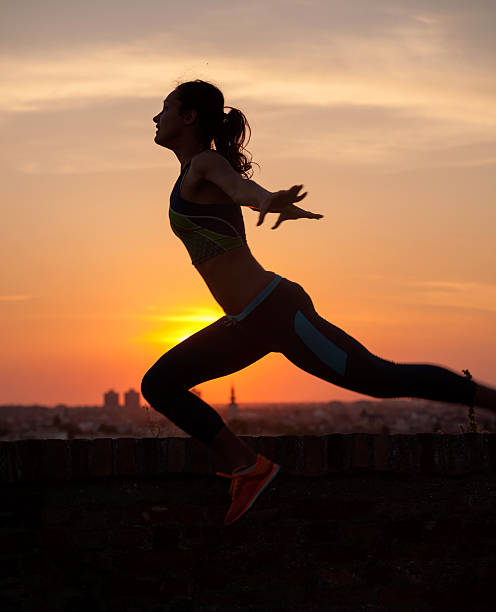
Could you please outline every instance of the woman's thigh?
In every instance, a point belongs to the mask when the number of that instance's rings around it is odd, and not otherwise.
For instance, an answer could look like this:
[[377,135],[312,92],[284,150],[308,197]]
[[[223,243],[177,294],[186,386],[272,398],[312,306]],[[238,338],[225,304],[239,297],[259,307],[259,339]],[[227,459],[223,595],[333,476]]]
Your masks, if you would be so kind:
[[371,353],[364,345],[340,328],[320,316],[316,311],[311,298],[300,284],[285,280],[269,299],[262,303],[257,316],[245,324],[254,330],[265,331],[268,342],[273,350],[281,353],[290,361],[303,370],[331,383],[358,392],[379,397],[384,391],[384,381],[391,377],[396,366],[393,362],[382,359]]
[[343,330],[324,319],[314,309],[301,311],[297,309],[293,321],[292,328],[281,343],[281,351],[285,357],[300,368],[322,379],[347,389],[375,396],[378,385],[390,367],[394,368],[394,363],[381,359],[373,354],[362,344]]
[[373,354],[359,342],[341,329],[330,323],[317,314],[313,307],[296,311],[292,330],[286,335],[281,347],[283,354],[298,367],[318,377],[342,387],[364,394],[379,398],[415,397],[458,404],[473,405],[476,388],[475,383],[447,368],[433,364],[415,363],[396,363]]
[[142,387],[152,382],[176,390],[187,390],[194,386],[203,382],[225,376],[240,370],[257,361],[270,352],[270,348],[258,340],[245,334],[224,316],[213,323],[193,334],[172,348],[160,357],[157,361],[146,373],[143,379]]

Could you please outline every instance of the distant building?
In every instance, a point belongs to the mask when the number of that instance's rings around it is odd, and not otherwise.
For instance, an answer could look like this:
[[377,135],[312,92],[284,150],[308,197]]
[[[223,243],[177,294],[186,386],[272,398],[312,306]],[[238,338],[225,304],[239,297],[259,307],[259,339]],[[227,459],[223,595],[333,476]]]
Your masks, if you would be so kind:
[[231,388],[231,402],[228,407],[227,420],[230,421],[236,419],[238,415],[238,406],[236,402],[234,387],[232,385]]
[[119,395],[112,390],[109,390],[108,392],[104,394],[104,409],[117,409],[119,406]]
[[139,402],[140,394],[133,389],[129,389],[124,395],[124,405],[125,409],[131,412],[135,412],[140,410],[140,400]]

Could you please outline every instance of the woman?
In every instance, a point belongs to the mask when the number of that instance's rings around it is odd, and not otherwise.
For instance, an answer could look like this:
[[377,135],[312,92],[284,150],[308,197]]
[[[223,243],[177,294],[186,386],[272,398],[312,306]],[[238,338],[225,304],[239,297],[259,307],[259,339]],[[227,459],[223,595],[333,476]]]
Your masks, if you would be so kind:
[[311,299],[302,286],[263,268],[253,256],[247,244],[241,206],[247,206],[260,213],[257,226],[262,224],[267,212],[280,213],[274,229],[287,219],[318,219],[323,216],[294,206],[308,194],[298,195],[303,185],[294,185],[290,189],[270,192],[248,178],[251,163],[242,152],[248,122],[242,112],[234,108],[224,115],[224,99],[220,89],[207,82],[197,80],[180,84],[165,98],[163,110],[152,119],[157,124],[156,143],[173,151],[181,163],[181,172],[171,193],[169,214],[172,230],[184,243],[195,266],[226,315],[169,350],[146,372],[141,385],[142,394],[149,404],[190,435],[215,451],[229,464],[231,474],[216,473],[231,479],[232,504],[223,524],[230,524],[244,514],[277,473],[279,466],[260,454],[256,454],[228,429],[217,412],[189,389],[203,382],[230,374],[246,367],[273,351],[279,352],[300,368],[335,385],[378,398],[413,397],[491,408],[496,407],[496,390],[475,383],[468,372],[464,377],[442,367],[425,364],[397,364],[374,355],[355,339],[317,314]]

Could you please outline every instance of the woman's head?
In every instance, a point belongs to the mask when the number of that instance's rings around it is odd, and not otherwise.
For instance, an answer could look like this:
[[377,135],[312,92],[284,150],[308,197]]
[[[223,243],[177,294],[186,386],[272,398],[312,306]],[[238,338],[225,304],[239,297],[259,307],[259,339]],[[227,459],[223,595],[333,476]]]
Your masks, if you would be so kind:
[[[187,119],[194,131],[194,136],[199,145],[207,149],[212,148],[212,141],[215,145],[215,149],[227,159],[236,171],[250,179],[247,173],[253,165],[242,152],[247,128],[251,132],[247,119],[241,111],[232,107],[226,107],[231,109],[228,113],[224,113],[224,97],[220,89],[210,83],[197,79],[197,80],[180,83],[172,93],[167,97],[167,101],[170,105],[171,115],[176,124],[176,128],[181,129],[181,122],[177,119]],[[168,121],[167,114],[165,121]]]

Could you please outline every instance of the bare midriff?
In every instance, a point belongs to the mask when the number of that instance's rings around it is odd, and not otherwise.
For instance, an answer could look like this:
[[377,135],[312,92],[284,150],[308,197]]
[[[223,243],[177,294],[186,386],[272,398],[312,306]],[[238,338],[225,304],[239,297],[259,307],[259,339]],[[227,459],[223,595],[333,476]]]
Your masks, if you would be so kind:
[[[270,282],[275,276],[274,272],[265,270],[255,258],[246,244],[242,246],[222,253],[195,266],[207,285],[216,301],[227,314],[235,315],[241,313],[244,309]],[[193,162],[182,179],[180,187],[180,194],[186,201],[199,204],[220,203],[236,204],[217,185],[195,175]]]
[[242,312],[245,308],[271,281],[275,276],[274,272],[265,270],[252,255],[248,246],[244,246],[228,251],[198,264],[196,267],[217,302],[227,314],[236,315]]

